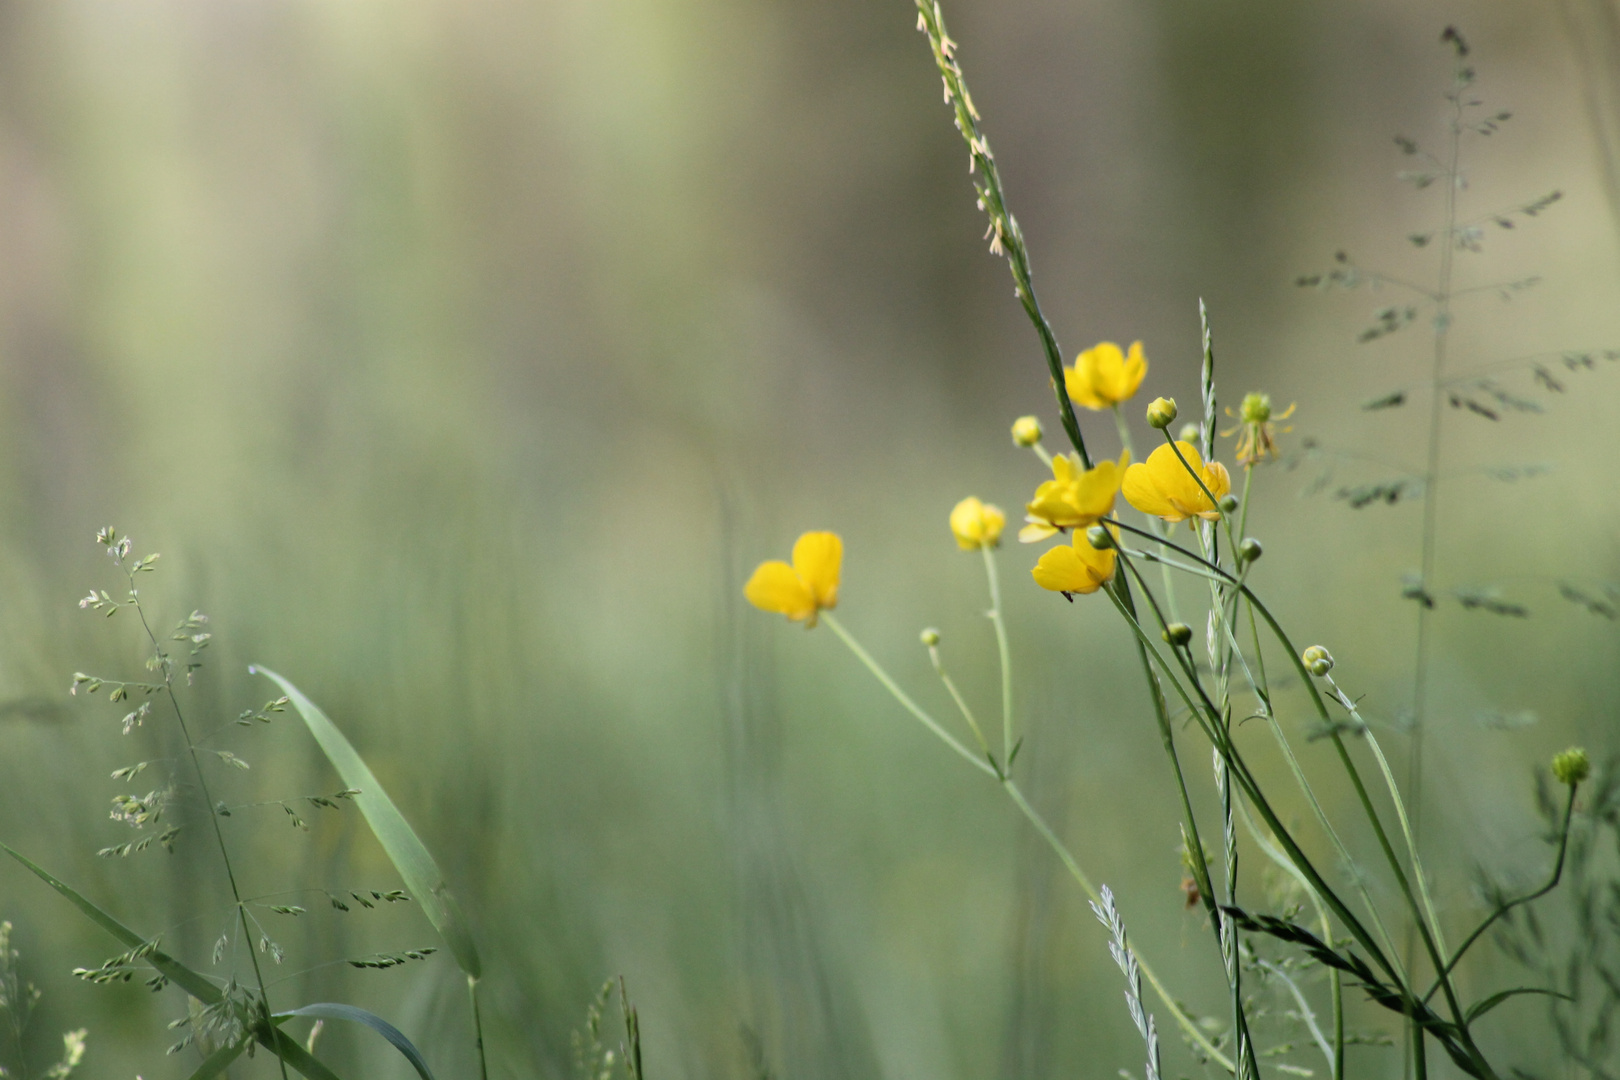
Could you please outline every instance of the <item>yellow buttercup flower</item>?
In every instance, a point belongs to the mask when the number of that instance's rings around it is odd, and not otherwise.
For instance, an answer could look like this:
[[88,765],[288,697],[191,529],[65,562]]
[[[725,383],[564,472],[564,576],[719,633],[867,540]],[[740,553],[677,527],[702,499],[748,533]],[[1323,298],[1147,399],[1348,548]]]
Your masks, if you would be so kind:
[[1042,588],[1063,593],[1071,599],[1074,593],[1091,594],[1113,578],[1115,571],[1116,553],[1114,549],[1098,550],[1091,545],[1084,533],[1076,532],[1070,545],[1053,548],[1043,554],[1031,572],[1034,579]]
[[[1125,472],[1121,489],[1128,502],[1142,512],[1176,523],[1195,516],[1208,520],[1217,520],[1222,514],[1210,497],[1218,500],[1230,491],[1230,477],[1224,466],[1214,460],[1205,465],[1193,444],[1178,441],[1175,445],[1186,460],[1185,466],[1168,444],[1153,450],[1146,462],[1130,466]],[[1204,480],[1202,488],[1188,465]]]
[[996,506],[984,503],[975,497],[969,497],[958,503],[952,510],[949,520],[951,530],[962,550],[973,550],[998,546],[1005,523],[1005,514]]
[[745,587],[745,597],[760,610],[780,613],[794,621],[805,620],[807,628],[816,626],[818,612],[836,607],[842,556],[842,540],[836,533],[824,532],[805,532],[795,543],[792,554],[792,565],[778,560],[765,561],[756,570]]
[[1091,525],[1111,512],[1129,456],[1124,454],[1118,462],[1104,460],[1090,470],[1082,470],[1075,455],[1058,454],[1052,457],[1053,480],[1041,483],[1027,507],[1026,525],[1019,534],[1020,541],[1026,543],[1043,540],[1063,530]]
[[1065,370],[1065,381],[1068,394],[1073,401],[1092,410],[1106,410],[1130,398],[1138,390],[1148,368],[1141,344],[1138,340],[1130,345],[1128,355],[1112,342],[1104,342],[1079,354],[1075,366]]

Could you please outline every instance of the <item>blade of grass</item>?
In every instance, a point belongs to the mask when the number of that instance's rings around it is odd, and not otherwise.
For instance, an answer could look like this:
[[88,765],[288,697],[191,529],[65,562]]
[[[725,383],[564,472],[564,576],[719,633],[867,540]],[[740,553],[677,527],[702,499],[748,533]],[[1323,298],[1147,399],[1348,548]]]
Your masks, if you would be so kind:
[[[90,919],[127,947],[135,949],[148,941],[104,910],[9,846],[0,841],[0,848],[81,910]],[[295,1042],[276,1029],[261,1026],[253,1031],[255,1038],[269,1050],[310,1080],[341,1080],[334,1073]],[[222,997],[221,991],[204,976],[155,949],[143,959],[176,985],[206,1005],[216,1004]]]
[[443,938],[462,970],[473,980],[481,978],[481,960],[465,917],[447,887],[442,871],[354,747],[332,721],[294,685],[274,671],[255,664],[249,670],[273,680],[287,696],[346,785],[361,792],[352,797],[409,890],[421,904],[425,915]]
[[340,1019],[360,1023],[374,1030],[398,1050],[411,1064],[422,1080],[434,1080],[433,1075],[421,1053],[400,1030],[375,1014],[354,1006],[338,1003],[318,1003],[274,1014],[272,1019],[279,1023],[289,1018],[305,1016],[326,1019]]

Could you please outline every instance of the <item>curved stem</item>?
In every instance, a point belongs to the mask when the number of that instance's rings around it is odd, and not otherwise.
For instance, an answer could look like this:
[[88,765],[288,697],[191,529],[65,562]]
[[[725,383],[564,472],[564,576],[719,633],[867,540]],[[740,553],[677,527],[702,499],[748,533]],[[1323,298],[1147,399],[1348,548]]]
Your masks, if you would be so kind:
[[903,707],[949,747],[979,770],[999,779],[997,771],[992,765],[976,756],[911,699],[889,675],[829,612],[821,611],[819,620],[833,631]]

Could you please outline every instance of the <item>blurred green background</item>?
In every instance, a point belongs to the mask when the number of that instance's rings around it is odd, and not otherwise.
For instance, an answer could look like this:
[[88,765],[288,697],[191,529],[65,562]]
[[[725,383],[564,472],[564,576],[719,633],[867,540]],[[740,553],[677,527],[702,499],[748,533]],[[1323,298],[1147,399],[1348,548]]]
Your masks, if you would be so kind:
[[[1036,344],[983,231],[927,46],[902,0],[346,0],[4,0],[0,24],[0,836],[199,964],[228,919],[195,814],[177,854],[96,860],[128,831],[106,818],[113,767],[176,750],[162,716],[123,739],[118,706],[66,695],[72,672],[141,676],[136,626],[76,609],[86,588],[118,585],[92,535],[111,523],[164,556],[146,594],[166,624],[200,607],[217,635],[191,708],[218,723],[273,696],[246,668],[260,661],[293,678],[345,728],[444,864],[484,943],[494,1076],[570,1076],[569,1037],[602,979],[622,972],[641,1009],[652,1080],[770,1075],[786,1080],[1109,1077],[1142,1063],[1101,927],[1007,802],[902,714],[833,639],[745,608],[741,582],[806,528],[835,528],[847,543],[841,619],[931,707],[947,708],[915,633],[936,624],[965,689],[993,712],[994,656],[977,558],[956,551],[945,514],[968,493],[1017,509],[1042,474],[1006,437],[1016,414],[1056,419]],[[1564,202],[1459,261],[1459,285],[1542,275],[1506,305],[1485,291],[1460,308],[1452,348],[1457,368],[1549,350],[1619,348],[1613,7],[1519,2],[971,2],[946,9],[1053,321],[1069,355],[1099,340],[1144,340],[1152,366],[1142,394],[1196,399],[1199,297],[1214,316],[1226,400],[1265,387],[1324,456],[1260,475],[1251,528],[1268,546],[1257,580],[1301,638],[1331,645],[1346,688],[1392,724],[1409,701],[1415,616],[1399,581],[1417,562],[1418,503],[1350,510],[1332,491],[1392,474],[1330,450],[1419,465],[1422,408],[1363,414],[1359,402],[1424,378],[1430,338],[1422,325],[1369,345],[1354,337],[1394,292],[1317,295],[1292,284],[1345,248],[1360,262],[1431,281],[1436,257],[1404,237],[1435,225],[1439,196],[1397,182],[1396,132],[1438,144],[1451,61],[1437,36],[1455,21],[1473,43],[1483,97],[1516,117],[1470,150],[1465,214],[1491,213],[1560,188]],[[1459,924],[1474,910],[1473,867],[1540,872],[1531,769],[1571,741],[1611,748],[1617,628],[1557,598],[1555,582],[1619,579],[1613,470],[1620,364],[1539,394],[1522,368],[1498,376],[1547,410],[1494,422],[1447,411],[1439,589],[1490,583],[1531,610],[1525,621],[1441,607],[1425,825],[1442,908]],[[1173,791],[1126,638],[1100,600],[1071,606],[1029,584],[1036,548],[1003,551],[1031,795],[1119,899],[1134,938],[1196,1012],[1223,1015],[1218,962],[1199,916],[1183,913]],[[91,1028],[85,1078],[185,1077],[197,1058],[162,1056],[181,997],[72,980],[115,947],[40,884],[0,868],[0,909],[46,998],[37,1019],[43,1055],[66,1027]],[[272,1003],[347,999],[390,1017],[425,1047],[441,1078],[473,1075],[461,981],[447,955],[385,973],[312,963],[436,942],[417,911],[325,912],[275,924],[288,953]],[[249,892],[397,884],[357,813],[311,811],[305,834],[269,805],[229,821]],[[221,778],[234,804],[330,792],[341,786],[294,718],[229,737],[252,771]],[[406,1076],[363,1032],[327,1030],[321,1044],[345,1076]],[[1542,1011],[1503,1009],[1491,1045],[1544,1065]],[[1399,1075],[1399,1050],[1363,1048],[1351,1060],[1372,1075]],[[1338,807],[1345,796],[1319,743],[1300,743]],[[1503,484],[1479,467],[1550,464],[1547,476]],[[1491,710],[1540,718],[1506,732],[1477,722]],[[1191,1069],[1161,1010],[1170,1073]],[[1478,991],[1512,976],[1493,960],[1469,975]],[[1112,424],[1086,416],[1095,446],[1115,452]],[[1201,794],[1211,798],[1203,750],[1188,743]],[[262,1057],[232,1075],[273,1076]]]

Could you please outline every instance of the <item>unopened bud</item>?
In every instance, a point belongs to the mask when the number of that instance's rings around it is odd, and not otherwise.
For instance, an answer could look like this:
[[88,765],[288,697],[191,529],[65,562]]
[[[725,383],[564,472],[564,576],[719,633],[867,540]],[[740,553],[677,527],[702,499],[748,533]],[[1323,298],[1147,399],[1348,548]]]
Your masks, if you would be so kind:
[[1189,625],[1179,622],[1173,622],[1166,626],[1161,635],[1165,641],[1173,646],[1185,646],[1190,642],[1193,632]]
[[1115,539],[1103,525],[1093,525],[1087,529],[1086,536],[1089,543],[1095,550],[1106,550],[1114,545]]
[[1041,441],[1043,434],[1043,429],[1038,419],[1034,415],[1019,417],[1013,424],[1011,430],[1013,440],[1016,445],[1027,448],[1033,446]]
[[1218,505],[1223,512],[1229,514],[1235,512],[1238,508],[1240,504],[1238,499],[1235,495],[1228,493],[1219,500]]
[[1151,402],[1147,409],[1147,421],[1151,427],[1162,430],[1167,428],[1177,417],[1178,411],[1175,401],[1168,398],[1160,397]]
[[1202,438],[1202,429],[1198,424],[1190,422],[1182,426],[1178,434],[1178,440],[1189,443],[1196,443]]
[[920,638],[922,644],[927,647],[932,648],[938,645],[941,639],[940,633],[937,629],[929,627],[921,631]]
[[1334,665],[1334,659],[1326,648],[1317,644],[1303,651],[1301,658],[1306,668],[1311,674],[1319,677],[1327,675],[1332,669]]
[[1263,555],[1263,546],[1258,540],[1249,536],[1239,543],[1238,554],[1244,562],[1254,562]]
[[1586,750],[1581,747],[1571,747],[1553,757],[1551,766],[1554,777],[1561,783],[1572,786],[1586,780],[1590,774],[1590,761]]

